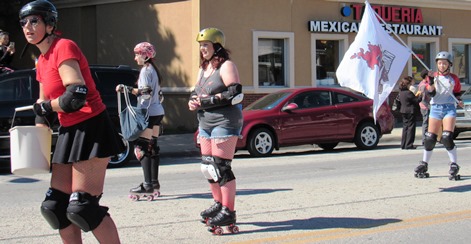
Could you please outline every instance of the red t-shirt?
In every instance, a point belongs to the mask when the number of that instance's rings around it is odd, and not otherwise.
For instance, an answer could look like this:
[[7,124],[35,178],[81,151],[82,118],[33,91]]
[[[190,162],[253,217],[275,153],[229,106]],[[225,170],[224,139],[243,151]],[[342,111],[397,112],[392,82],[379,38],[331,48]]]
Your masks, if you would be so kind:
[[70,113],[58,112],[58,117],[61,125],[67,127],[79,123],[97,115],[106,109],[97,90],[88,65],[88,62],[76,43],[68,39],[56,38],[53,42],[46,54],[41,54],[37,63],[37,80],[43,84],[43,92],[45,97],[50,100],[58,98],[64,93],[66,89],[63,84],[58,70],[61,63],[69,59],[73,59],[78,61],[83,78],[88,89],[88,93],[86,97],[86,104],[78,111]]

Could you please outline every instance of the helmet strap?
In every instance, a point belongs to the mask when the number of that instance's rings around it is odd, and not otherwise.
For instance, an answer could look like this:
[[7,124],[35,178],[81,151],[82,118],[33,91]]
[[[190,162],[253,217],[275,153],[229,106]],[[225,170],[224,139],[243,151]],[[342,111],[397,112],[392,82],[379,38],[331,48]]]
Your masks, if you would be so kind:
[[216,50],[215,51],[211,57],[208,61],[210,61],[215,57],[218,52],[222,50],[222,47],[220,47]]
[[44,41],[49,35],[50,37],[50,34],[46,33],[45,33],[44,37],[38,42],[33,45],[38,45]]

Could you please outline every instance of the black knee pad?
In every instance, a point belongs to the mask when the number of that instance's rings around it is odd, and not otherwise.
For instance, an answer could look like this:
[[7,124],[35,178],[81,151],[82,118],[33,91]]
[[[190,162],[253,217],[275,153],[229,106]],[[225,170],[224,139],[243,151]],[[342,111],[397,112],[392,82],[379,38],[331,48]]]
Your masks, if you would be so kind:
[[99,203],[101,196],[93,196],[88,193],[84,192],[73,192],[70,197],[70,201],[67,210],[67,217],[72,223],[76,225],[84,231],[87,232],[94,229],[99,226],[105,216],[110,215],[106,212],[108,212],[108,207],[100,206]]
[[426,151],[432,151],[434,148],[437,141],[437,135],[429,132],[427,132],[425,133],[424,142],[424,147]]
[[453,138],[454,136],[453,132],[449,131],[443,131],[441,139],[442,144],[444,145],[447,150],[451,150],[454,149],[455,145]]
[[70,195],[58,190],[53,188],[49,188],[46,194],[46,199],[42,202],[40,210],[42,215],[50,225],[54,229],[62,229],[68,227],[71,223],[66,216],[66,211],[69,203],[69,199]]
[[144,157],[149,157],[150,155],[151,148],[150,144],[150,140],[140,137],[134,142],[134,153],[137,159],[140,160]]
[[222,186],[226,184],[226,183],[235,179],[235,177],[231,167],[231,164],[232,160],[220,158],[215,156],[214,159],[214,161],[218,168],[219,169],[220,179],[218,182],[220,186]]

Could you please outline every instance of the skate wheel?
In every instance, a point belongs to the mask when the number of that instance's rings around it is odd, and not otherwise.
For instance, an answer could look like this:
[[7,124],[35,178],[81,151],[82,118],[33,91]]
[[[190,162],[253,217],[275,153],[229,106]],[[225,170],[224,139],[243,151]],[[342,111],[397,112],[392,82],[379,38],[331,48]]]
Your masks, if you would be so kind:
[[156,192],[154,192],[154,197],[156,197],[156,198],[161,196],[160,192],[158,191]]
[[235,234],[239,233],[239,229],[238,226],[237,226],[233,225],[235,226],[230,226],[228,227],[228,231],[234,234]]
[[138,201],[139,200],[139,196],[137,195],[131,195],[129,196],[132,201]]
[[425,178],[429,178],[430,174],[428,173],[426,173],[424,174]]
[[154,196],[153,195],[149,195],[146,197],[147,201],[153,201],[154,200]]
[[213,232],[214,234],[218,235],[222,235],[224,232],[222,228],[220,227],[216,227]]

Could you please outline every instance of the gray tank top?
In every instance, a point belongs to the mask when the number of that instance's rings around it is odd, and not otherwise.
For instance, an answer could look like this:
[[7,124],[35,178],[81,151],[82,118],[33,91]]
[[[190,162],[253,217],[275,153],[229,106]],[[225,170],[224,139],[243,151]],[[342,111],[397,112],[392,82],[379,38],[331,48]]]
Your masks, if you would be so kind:
[[[215,127],[220,126],[227,128],[236,129],[241,129],[243,121],[242,113],[240,105],[229,105],[227,106],[219,107],[206,110],[199,110],[197,116],[199,122],[199,126],[204,129],[211,129]],[[209,95],[214,95],[228,90],[222,79],[220,75],[220,69],[216,69],[209,77],[203,77],[204,72],[202,70],[201,74],[202,74],[200,79],[195,87],[195,91],[198,96]]]

